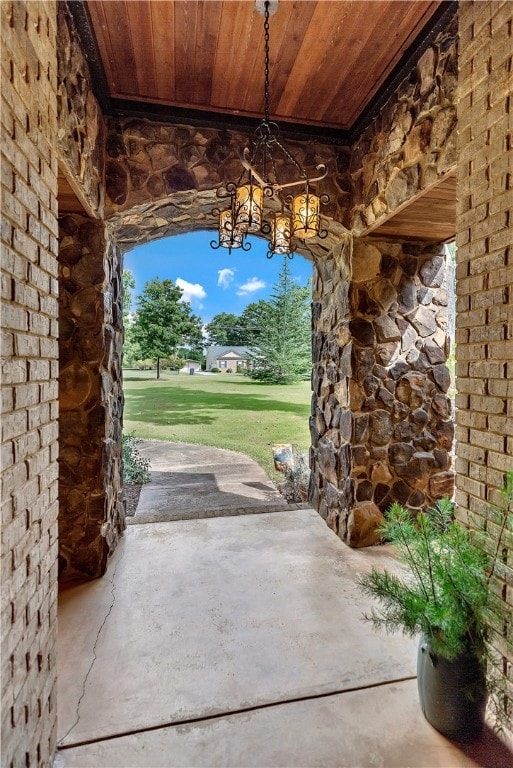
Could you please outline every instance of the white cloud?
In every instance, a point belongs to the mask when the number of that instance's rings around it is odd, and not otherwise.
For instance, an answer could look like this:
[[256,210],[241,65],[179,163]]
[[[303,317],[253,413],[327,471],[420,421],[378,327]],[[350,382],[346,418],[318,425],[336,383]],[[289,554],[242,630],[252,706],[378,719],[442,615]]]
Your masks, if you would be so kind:
[[235,273],[234,270],[227,268],[222,269],[218,270],[218,278],[217,285],[222,288],[227,289],[233,281]]
[[176,278],[176,285],[181,288],[183,293],[181,301],[191,303],[195,302],[200,309],[202,308],[201,300],[205,298],[207,294],[203,286],[197,283],[193,284],[180,278]]
[[262,280],[255,277],[251,277],[247,282],[240,286],[238,292],[237,290],[237,295],[242,296],[250,294],[262,289],[266,287],[266,283]]

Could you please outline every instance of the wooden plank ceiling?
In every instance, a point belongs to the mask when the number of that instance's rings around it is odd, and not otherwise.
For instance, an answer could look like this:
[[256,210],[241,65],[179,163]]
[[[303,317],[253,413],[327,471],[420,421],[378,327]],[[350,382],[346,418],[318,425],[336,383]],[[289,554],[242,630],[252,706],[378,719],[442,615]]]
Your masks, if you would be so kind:
[[[259,117],[263,111],[264,48],[263,17],[256,13],[253,0],[89,0],[87,5],[112,98],[222,113]],[[440,1],[350,0],[281,0],[277,12],[270,18],[270,88],[272,117],[277,120],[349,130],[440,4]]]
[[405,241],[412,240],[437,243],[450,241],[455,238],[456,224],[456,175],[452,173],[433,186],[423,191],[414,199],[409,201],[384,222],[380,224],[369,233],[373,237],[387,239],[387,237],[397,237]]
[[62,215],[66,213],[77,213],[82,214],[86,213],[85,208],[72,187],[67,177],[60,167],[58,169],[58,199],[59,215]]

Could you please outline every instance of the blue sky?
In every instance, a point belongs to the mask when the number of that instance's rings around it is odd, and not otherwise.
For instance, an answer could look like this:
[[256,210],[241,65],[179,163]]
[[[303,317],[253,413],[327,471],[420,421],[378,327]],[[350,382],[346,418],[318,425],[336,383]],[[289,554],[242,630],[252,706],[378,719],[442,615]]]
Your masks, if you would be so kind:
[[[132,272],[136,281],[135,297],[141,292],[146,282],[155,276],[171,279],[184,290],[184,299],[189,301],[193,310],[207,324],[214,315],[224,311],[239,315],[250,302],[268,298],[282,263],[282,257],[276,255],[271,259],[266,259],[267,243],[263,238],[249,237],[252,246],[250,251],[233,250],[231,256],[226,249],[212,250],[209,243],[214,236],[213,232],[201,231],[167,238],[152,242],[129,251],[124,257],[124,267]],[[297,254],[290,263],[292,276],[303,286],[312,275],[312,264]]]

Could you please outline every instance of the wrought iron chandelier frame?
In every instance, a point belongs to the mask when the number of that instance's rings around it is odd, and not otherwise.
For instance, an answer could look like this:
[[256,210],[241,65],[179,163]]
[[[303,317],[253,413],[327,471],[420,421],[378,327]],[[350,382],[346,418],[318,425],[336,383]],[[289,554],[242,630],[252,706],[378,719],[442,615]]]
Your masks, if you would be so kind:
[[[237,182],[230,182],[218,188],[215,192],[220,199],[229,199],[230,203],[227,209],[214,208],[211,213],[218,218],[218,241],[211,240],[212,249],[222,248],[250,250],[251,245],[246,239],[246,234],[260,232],[270,236],[267,258],[277,254],[287,255],[292,259],[297,239],[307,239],[314,236],[323,239],[327,237],[328,232],[320,227],[320,205],[329,203],[329,196],[325,194],[317,195],[311,191],[310,185],[326,178],[329,169],[322,163],[315,166],[320,175],[310,177],[282,142],[278,124],[270,119],[269,70],[269,17],[271,13],[271,1],[267,0],[263,3],[257,0],[257,9],[263,6],[264,16],[265,67],[264,88],[264,116],[254,133],[252,141],[252,150],[246,146],[239,156],[242,170]],[[297,180],[280,182],[279,163],[276,159],[279,152],[285,163],[294,167],[299,176]],[[266,198],[277,200],[280,210],[270,212],[270,221],[265,220],[263,203]],[[302,193],[284,195],[283,192],[299,185],[306,187]],[[278,3],[273,2],[273,13]]]

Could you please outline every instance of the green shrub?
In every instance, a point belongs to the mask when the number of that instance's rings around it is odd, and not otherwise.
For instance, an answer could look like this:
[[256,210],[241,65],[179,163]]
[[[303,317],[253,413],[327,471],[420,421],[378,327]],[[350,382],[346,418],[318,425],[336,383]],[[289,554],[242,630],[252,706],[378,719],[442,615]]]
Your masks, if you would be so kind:
[[123,479],[126,484],[140,484],[149,482],[151,478],[149,472],[150,460],[141,456],[137,446],[138,441],[133,432],[122,435],[123,461]]
[[310,469],[308,463],[308,454],[293,447],[293,467],[284,469],[284,480],[277,484],[280,492],[289,503],[305,503],[308,499],[308,494],[310,478]]
[[[427,639],[435,656],[450,660],[466,653],[472,654],[487,672],[487,684],[497,728],[502,729],[508,721],[505,693],[506,684],[494,646],[512,653],[513,645],[507,635],[508,617],[507,606],[501,595],[500,581],[504,576],[504,551],[513,534],[513,472],[506,472],[502,506],[486,509],[486,524],[493,524],[496,541],[491,547],[485,536],[486,527],[479,531],[468,529],[453,519],[453,504],[447,499],[439,500],[432,509],[413,518],[410,511],[396,502],[391,506],[380,529],[383,538],[393,543],[400,560],[406,567],[401,574],[375,569],[359,578],[359,583],[365,593],[377,600],[379,607],[364,616],[377,628],[412,636],[420,633]],[[495,576],[499,579],[498,585],[493,580]]]
[[220,369],[217,367],[213,367],[209,370],[211,371],[209,372],[216,373],[220,372]]
[[148,359],[143,359],[145,360],[138,360],[134,362],[134,366],[140,370],[152,370],[154,364],[152,360]]
[[233,373],[233,369],[231,368],[227,368],[225,372],[231,374]]

